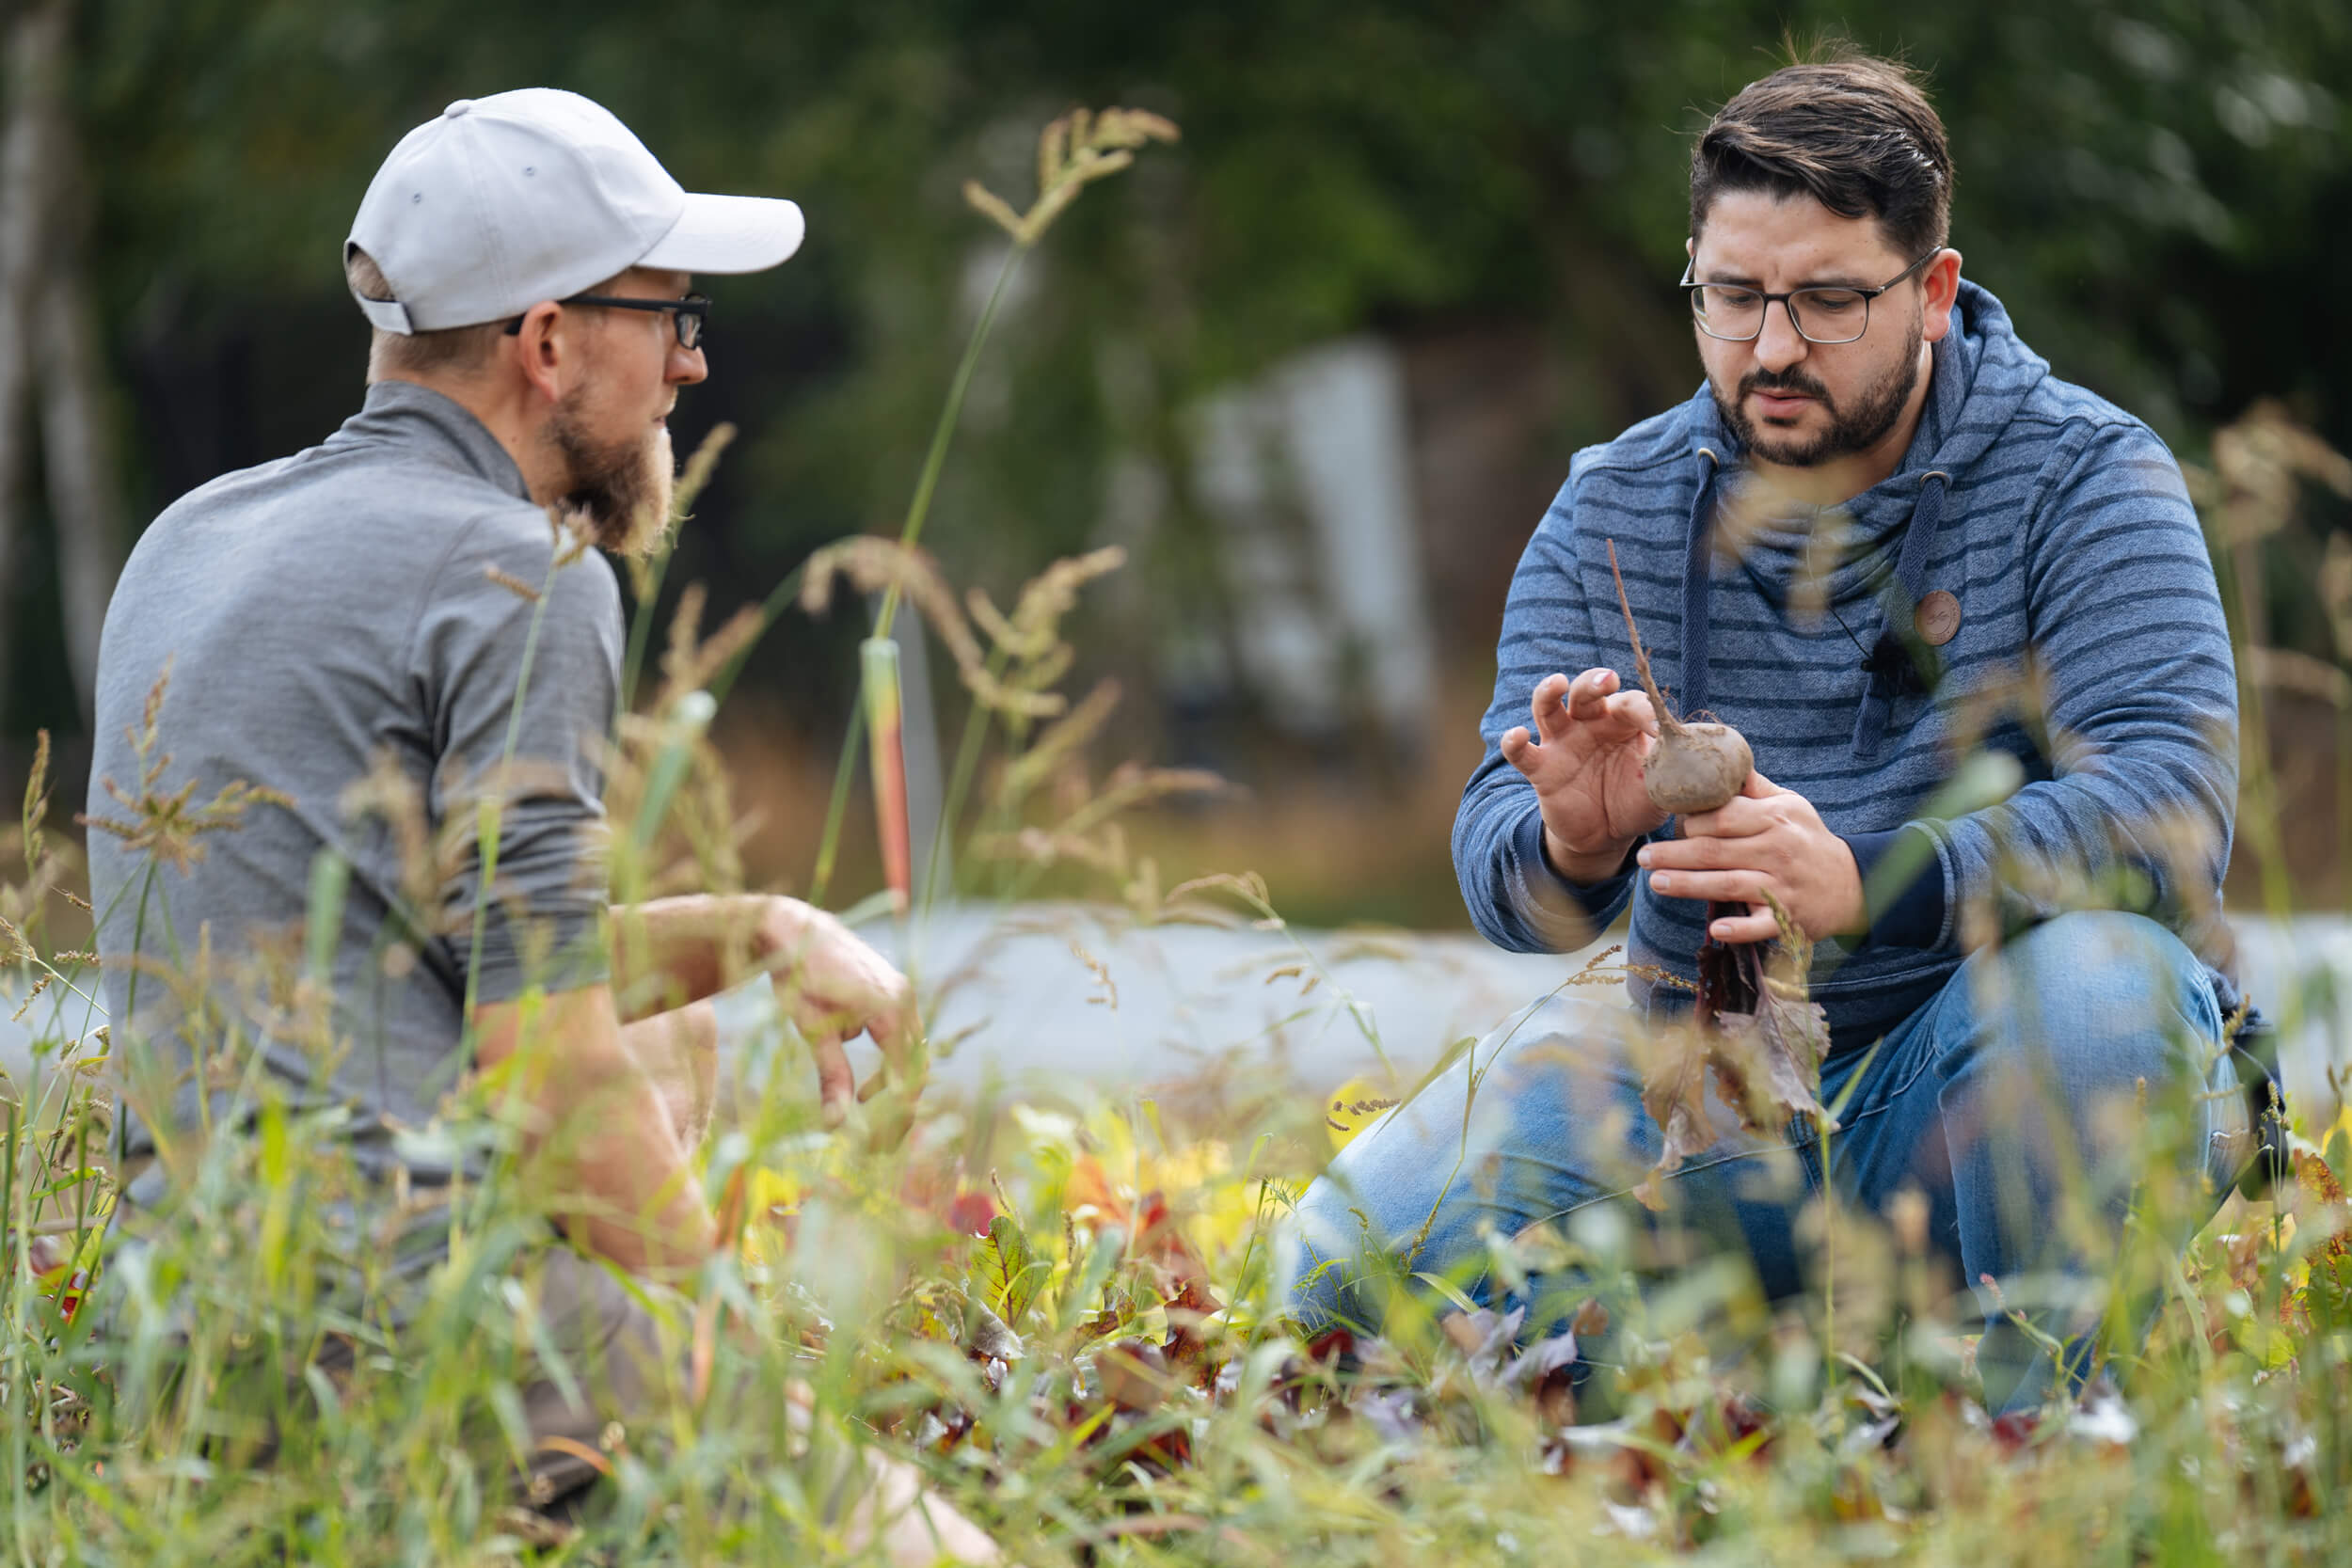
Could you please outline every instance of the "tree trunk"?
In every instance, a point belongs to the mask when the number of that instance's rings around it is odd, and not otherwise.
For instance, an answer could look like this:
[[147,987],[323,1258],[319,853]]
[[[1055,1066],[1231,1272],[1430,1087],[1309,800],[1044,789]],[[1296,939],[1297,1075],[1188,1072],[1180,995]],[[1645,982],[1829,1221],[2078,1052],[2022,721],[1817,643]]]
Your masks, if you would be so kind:
[[[6,121],[0,124],[0,600],[18,591],[24,534],[23,503],[31,434],[28,407],[39,360],[36,329],[53,255],[59,130],[66,124],[64,95],[72,0],[20,0],[7,21],[5,38]],[[0,698],[9,690],[10,626],[0,618]]]
[[[40,376],[43,463],[57,553],[61,624],[81,716],[86,728],[92,722],[100,634],[120,561],[121,506],[103,346],[82,265],[87,213],[59,214],[48,291],[39,303],[33,346]],[[70,135],[58,138],[70,155],[74,150]]]

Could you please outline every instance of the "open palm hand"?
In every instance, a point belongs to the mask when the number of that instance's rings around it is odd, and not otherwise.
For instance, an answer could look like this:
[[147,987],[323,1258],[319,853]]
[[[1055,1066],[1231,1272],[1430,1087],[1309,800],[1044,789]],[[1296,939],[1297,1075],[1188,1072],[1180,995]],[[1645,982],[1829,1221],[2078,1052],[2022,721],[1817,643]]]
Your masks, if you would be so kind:
[[1535,787],[1546,829],[1546,847],[1557,871],[1575,881],[1599,881],[1614,872],[1633,841],[1661,826],[1666,816],[1651,803],[1643,784],[1643,764],[1656,744],[1658,721],[1647,697],[1640,691],[1623,691],[1613,670],[1587,670],[1571,681],[1564,674],[1549,674],[1533,689],[1531,704],[1533,727],[1515,727],[1501,738],[1502,752]]

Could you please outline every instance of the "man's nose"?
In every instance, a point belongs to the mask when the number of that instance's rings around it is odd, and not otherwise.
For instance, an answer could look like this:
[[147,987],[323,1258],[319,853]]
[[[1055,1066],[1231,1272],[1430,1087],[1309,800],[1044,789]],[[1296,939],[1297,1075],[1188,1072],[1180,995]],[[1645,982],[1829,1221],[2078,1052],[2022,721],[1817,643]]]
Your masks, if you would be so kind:
[[1754,351],[1759,368],[1775,373],[1803,361],[1811,346],[1797,329],[1787,301],[1772,301],[1767,308],[1761,331],[1755,342]]
[[665,382],[674,385],[691,385],[706,380],[707,373],[707,365],[705,351],[698,345],[691,350],[674,343],[665,369]]

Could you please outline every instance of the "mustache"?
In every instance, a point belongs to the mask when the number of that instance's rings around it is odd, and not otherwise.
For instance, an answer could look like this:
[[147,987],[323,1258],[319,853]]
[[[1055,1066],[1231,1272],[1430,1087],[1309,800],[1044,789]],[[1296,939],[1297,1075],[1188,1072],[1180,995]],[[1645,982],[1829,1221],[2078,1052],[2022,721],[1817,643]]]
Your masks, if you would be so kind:
[[1751,392],[1763,391],[1788,395],[1802,395],[1817,399],[1826,405],[1833,402],[1825,387],[1798,369],[1779,372],[1756,371],[1743,377],[1740,384],[1739,394],[1742,399]]

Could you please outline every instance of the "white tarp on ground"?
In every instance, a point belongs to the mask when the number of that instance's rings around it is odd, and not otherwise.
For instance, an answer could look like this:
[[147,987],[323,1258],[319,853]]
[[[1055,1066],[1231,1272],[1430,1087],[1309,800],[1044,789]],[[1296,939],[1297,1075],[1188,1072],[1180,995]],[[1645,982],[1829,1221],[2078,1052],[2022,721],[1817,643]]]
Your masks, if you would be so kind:
[[[1062,905],[1012,910],[961,909],[937,915],[916,956],[923,979],[946,989],[933,1032],[957,1043],[940,1075],[964,1084],[989,1077],[1122,1085],[1177,1077],[1235,1053],[1320,1088],[1376,1062],[1369,1029],[1409,1079],[1464,1035],[1481,1034],[1581,967],[1613,937],[1571,956],[1505,954],[1470,933],[1224,930],[1184,926],[1139,928],[1120,917]],[[2245,985],[2281,1030],[2282,1074],[2291,1094],[2333,1102],[2328,1069],[2352,1067],[2352,920],[2333,915],[2233,919]],[[1302,996],[1303,976],[1267,977],[1301,960],[1302,952],[1317,958],[1327,978]],[[1073,939],[1118,987],[1117,1008],[1093,999],[1104,991]],[[730,999],[732,1016],[751,1021],[764,999],[750,993]],[[884,926],[865,933],[896,957],[897,936]]]
[[[1137,928],[1121,914],[1075,905],[956,908],[936,912],[914,953],[917,974],[942,995],[931,1016],[934,1037],[952,1043],[936,1073],[942,1082],[971,1086],[991,1079],[1061,1094],[1186,1078],[1217,1065],[1280,1073],[1318,1092],[1377,1062],[1372,1033],[1409,1078],[1462,1036],[1479,1034],[1582,964],[1583,957],[1506,955],[1466,933],[1229,930],[1184,925]],[[2282,1026],[2284,1079],[2312,1117],[2332,1109],[2329,1066],[2352,1064],[2352,921],[2335,916],[2235,920],[2249,988]],[[10,1024],[16,1000],[0,997],[0,1067],[23,1081],[33,1016]],[[729,1037],[753,1037],[770,1003],[762,984],[723,999]],[[899,938],[885,925],[866,933],[896,957]]]

